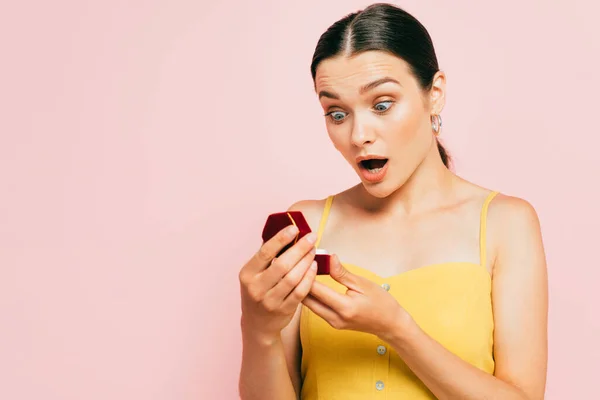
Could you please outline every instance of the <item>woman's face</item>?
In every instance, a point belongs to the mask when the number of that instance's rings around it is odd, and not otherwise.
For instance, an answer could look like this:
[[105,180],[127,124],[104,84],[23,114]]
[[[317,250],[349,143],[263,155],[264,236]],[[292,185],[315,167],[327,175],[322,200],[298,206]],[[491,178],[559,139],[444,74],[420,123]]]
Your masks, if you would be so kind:
[[[432,153],[432,145],[437,149],[431,123],[431,115],[440,112],[443,105],[443,73],[436,75],[431,93],[424,93],[404,60],[384,52],[368,51],[350,58],[343,56],[323,60],[317,68],[315,80],[316,91],[325,114],[327,131],[335,147],[356,171],[367,190],[376,197],[386,197],[404,184],[428,155]],[[362,157],[381,159],[378,161],[361,161]]]

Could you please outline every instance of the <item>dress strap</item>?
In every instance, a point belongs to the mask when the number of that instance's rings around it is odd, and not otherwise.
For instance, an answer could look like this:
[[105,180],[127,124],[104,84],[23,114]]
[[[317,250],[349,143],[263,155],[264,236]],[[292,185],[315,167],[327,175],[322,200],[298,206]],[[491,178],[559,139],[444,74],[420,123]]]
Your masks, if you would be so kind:
[[326,200],[324,209],[321,218],[317,234],[317,239],[315,243],[315,246],[317,249],[320,243],[325,227],[331,207],[334,195],[329,195]]
[[484,202],[481,212],[480,227],[480,262],[483,267],[486,267],[487,261],[487,244],[486,240],[487,234],[487,216],[489,205],[492,200],[499,193],[496,191],[494,191],[489,194]]

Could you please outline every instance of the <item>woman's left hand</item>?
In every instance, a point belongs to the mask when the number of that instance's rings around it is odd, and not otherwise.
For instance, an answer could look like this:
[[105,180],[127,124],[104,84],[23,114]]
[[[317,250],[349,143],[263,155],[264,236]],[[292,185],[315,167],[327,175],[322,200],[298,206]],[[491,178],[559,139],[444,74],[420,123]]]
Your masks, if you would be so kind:
[[384,340],[394,334],[398,329],[402,329],[410,321],[410,317],[393,296],[380,286],[365,278],[354,274],[344,268],[336,255],[331,255],[331,261],[330,276],[335,280],[347,288],[345,295],[320,282],[315,281],[309,294],[302,303],[330,324],[333,328],[359,331],[373,334]]

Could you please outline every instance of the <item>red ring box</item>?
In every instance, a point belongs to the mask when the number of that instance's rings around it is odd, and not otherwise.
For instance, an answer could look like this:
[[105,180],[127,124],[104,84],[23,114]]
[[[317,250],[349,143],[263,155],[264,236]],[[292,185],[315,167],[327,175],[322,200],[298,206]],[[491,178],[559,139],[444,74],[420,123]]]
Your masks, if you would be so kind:
[[[269,240],[284,228],[290,225],[296,225],[299,231],[295,239],[283,248],[277,255],[278,257],[295,244],[301,238],[311,232],[311,230],[301,211],[288,211],[286,212],[282,212],[270,214],[266,221],[262,234],[263,243]],[[330,272],[330,255],[324,250],[318,248],[314,259],[317,263],[317,275],[328,275]]]

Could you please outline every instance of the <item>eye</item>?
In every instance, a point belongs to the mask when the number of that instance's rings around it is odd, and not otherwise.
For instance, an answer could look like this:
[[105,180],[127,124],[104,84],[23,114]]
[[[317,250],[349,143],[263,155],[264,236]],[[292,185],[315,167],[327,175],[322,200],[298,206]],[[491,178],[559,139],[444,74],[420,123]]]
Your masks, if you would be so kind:
[[324,115],[327,116],[329,116],[332,120],[334,122],[341,122],[345,117],[346,115],[347,114],[341,111],[332,111]]
[[384,101],[376,104],[374,108],[376,112],[382,113],[387,111],[390,109],[394,102],[390,100],[391,101]]

